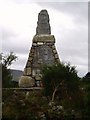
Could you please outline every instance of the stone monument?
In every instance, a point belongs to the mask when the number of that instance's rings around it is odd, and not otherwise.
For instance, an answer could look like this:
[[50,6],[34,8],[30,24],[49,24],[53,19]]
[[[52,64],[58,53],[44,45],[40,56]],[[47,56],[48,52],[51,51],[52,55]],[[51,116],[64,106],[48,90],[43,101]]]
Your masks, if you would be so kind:
[[43,65],[49,65],[58,64],[60,62],[59,58],[55,45],[55,39],[54,35],[51,35],[51,29],[49,21],[49,16],[47,10],[41,10],[41,11],[38,15],[38,19],[36,31],[36,35],[34,36],[32,40],[32,44],[29,54],[28,59],[26,65],[24,69],[24,73],[23,74],[24,76],[28,76],[32,77],[35,82],[35,85],[40,87],[41,85],[42,87],[42,82],[41,80],[42,76],[42,72],[41,67],[42,69]]

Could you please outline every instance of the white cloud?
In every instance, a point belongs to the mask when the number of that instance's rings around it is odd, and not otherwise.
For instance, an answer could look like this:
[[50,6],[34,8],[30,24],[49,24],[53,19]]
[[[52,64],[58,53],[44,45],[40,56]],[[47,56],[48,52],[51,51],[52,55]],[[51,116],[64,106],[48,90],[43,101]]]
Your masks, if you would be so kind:
[[[52,34],[55,35],[56,41],[56,47],[59,54],[61,60],[71,62],[71,64],[76,65],[79,72],[79,75],[83,76],[87,71],[87,62],[88,56],[87,52],[88,40],[87,33],[88,35],[87,22],[87,7],[86,2],[84,6],[84,4],[77,3],[78,6],[74,7],[77,11],[77,15],[72,13],[75,13],[75,10],[72,10],[73,8],[68,8],[67,11],[63,10],[67,7],[63,7],[59,9],[59,5],[58,7],[55,6],[59,4],[54,3],[50,5],[46,3],[46,4],[44,7],[41,3],[41,6],[40,3],[29,3],[29,1],[25,2],[24,0],[21,2],[22,1],[17,2],[9,1],[8,3],[4,1],[4,2],[1,3],[0,8],[0,18],[1,16],[0,27],[1,27],[0,31],[2,31],[3,43],[3,52],[5,52],[14,51],[16,55],[17,53],[18,59],[18,61],[11,66],[12,68],[19,69],[23,70],[25,66],[28,56],[29,52],[32,42],[33,37],[36,33],[36,28],[37,24],[38,14],[41,10],[42,9],[47,9],[49,14],[50,19],[51,31]],[[63,3],[63,5],[68,5],[65,3]],[[83,10],[83,13],[80,11]],[[79,10],[78,8],[79,6]]]

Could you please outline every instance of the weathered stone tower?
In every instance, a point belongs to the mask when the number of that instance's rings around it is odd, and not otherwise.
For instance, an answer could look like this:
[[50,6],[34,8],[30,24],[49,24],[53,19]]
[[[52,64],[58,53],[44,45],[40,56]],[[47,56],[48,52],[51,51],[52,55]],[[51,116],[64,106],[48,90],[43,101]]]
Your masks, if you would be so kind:
[[33,38],[32,42],[32,46],[30,50],[29,55],[24,71],[24,76],[29,76],[33,78],[35,80],[36,86],[42,86],[42,84],[41,80],[42,74],[41,67],[44,65],[51,65],[56,64],[60,62],[56,49],[55,44],[55,39],[54,35],[51,35],[51,29],[49,21],[49,16],[47,10],[41,10],[41,11],[38,15],[38,19],[36,31],[36,35]]

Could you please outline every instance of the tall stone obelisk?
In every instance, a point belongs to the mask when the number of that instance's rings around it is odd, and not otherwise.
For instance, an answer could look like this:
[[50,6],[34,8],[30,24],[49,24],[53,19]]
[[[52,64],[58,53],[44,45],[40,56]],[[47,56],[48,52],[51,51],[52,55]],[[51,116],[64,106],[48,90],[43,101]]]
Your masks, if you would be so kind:
[[56,64],[60,62],[57,51],[55,45],[55,39],[54,35],[51,35],[51,29],[49,21],[49,16],[47,10],[41,10],[41,11],[38,15],[38,21],[37,23],[36,34],[33,38],[32,42],[32,46],[30,50],[28,59],[24,70],[24,74],[25,76],[29,76],[33,78],[35,81],[37,86],[41,86],[41,80],[42,74],[41,67],[44,65],[51,65]]

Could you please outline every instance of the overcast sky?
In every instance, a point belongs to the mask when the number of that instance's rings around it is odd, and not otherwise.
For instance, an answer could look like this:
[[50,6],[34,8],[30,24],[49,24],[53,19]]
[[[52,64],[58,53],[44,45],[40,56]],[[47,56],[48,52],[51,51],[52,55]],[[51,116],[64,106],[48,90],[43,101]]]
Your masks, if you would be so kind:
[[2,50],[4,54],[9,52],[12,51],[18,56],[18,60],[11,66],[11,68],[21,70],[23,70],[26,64],[31,45],[32,45],[32,41],[33,37],[36,33],[36,29],[38,17],[38,13],[43,9],[47,9],[48,13],[49,13],[51,29],[51,34],[55,36],[56,40],[56,48],[58,52],[60,60],[63,62],[69,62],[72,64],[70,65],[75,65],[79,76],[84,76],[88,71],[88,3],[86,2],[47,2],[43,3],[39,2],[31,2],[28,0],[1,0],[0,3],[0,33],[2,32],[1,38],[3,39],[2,44]]

